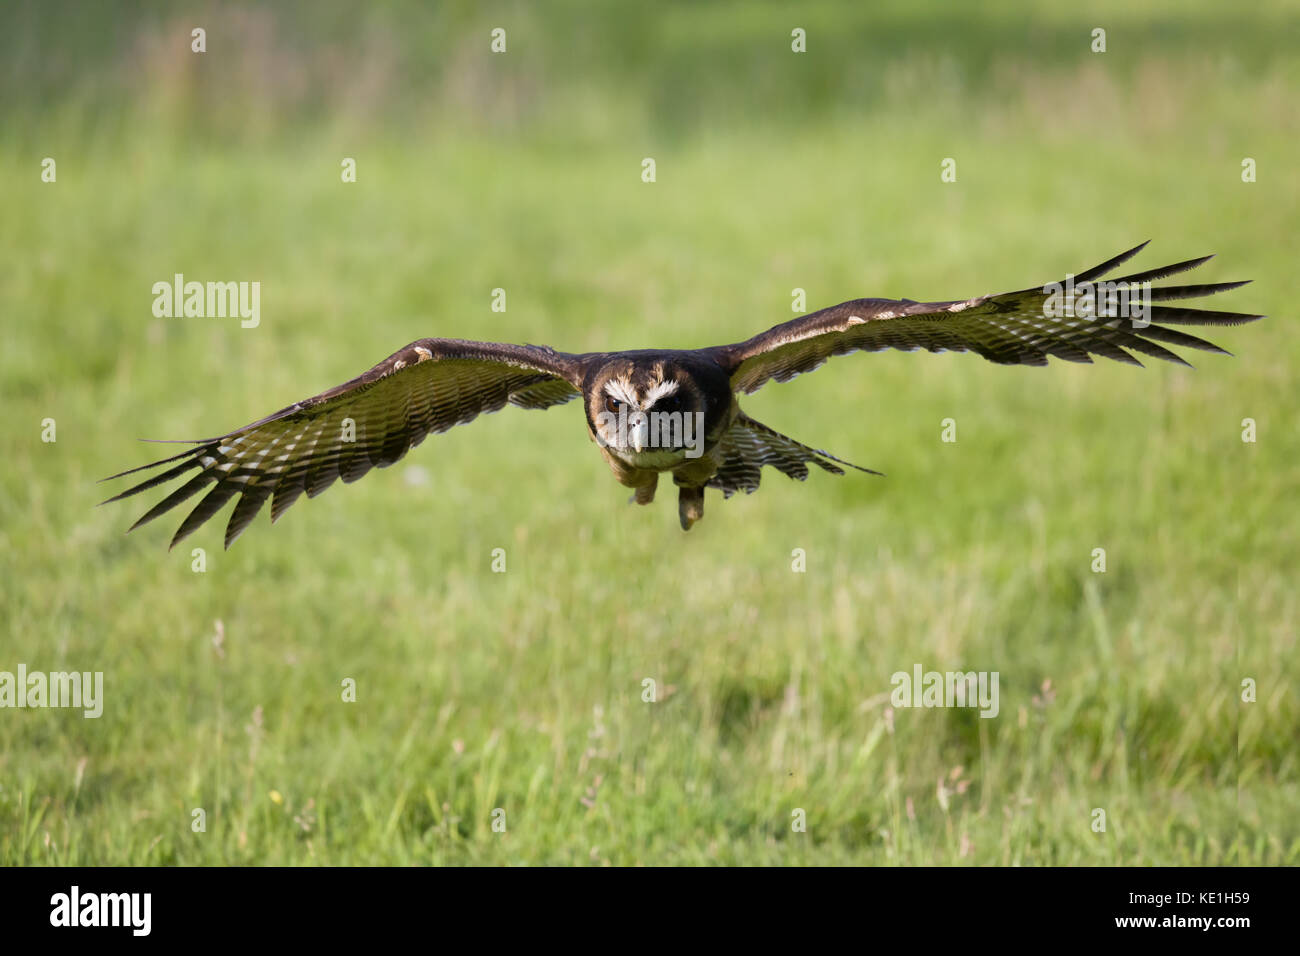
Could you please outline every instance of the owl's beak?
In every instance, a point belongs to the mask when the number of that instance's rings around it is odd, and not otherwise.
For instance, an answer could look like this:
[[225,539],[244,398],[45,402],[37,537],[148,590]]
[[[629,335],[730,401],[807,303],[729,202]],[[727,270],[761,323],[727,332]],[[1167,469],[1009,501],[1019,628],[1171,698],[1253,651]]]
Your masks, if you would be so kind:
[[634,413],[629,420],[629,442],[638,454],[649,444],[649,428],[648,419],[645,413]]

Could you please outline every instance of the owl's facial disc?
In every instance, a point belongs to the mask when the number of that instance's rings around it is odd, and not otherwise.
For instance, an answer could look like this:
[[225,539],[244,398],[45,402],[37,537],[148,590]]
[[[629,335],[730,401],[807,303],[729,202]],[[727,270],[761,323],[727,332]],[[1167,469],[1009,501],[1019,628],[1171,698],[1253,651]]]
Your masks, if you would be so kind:
[[690,392],[677,379],[665,378],[658,369],[652,377],[638,382],[632,375],[612,378],[604,384],[595,417],[597,432],[602,444],[613,448],[646,467],[664,467],[681,461],[684,457],[697,457],[702,451],[703,425],[693,406]]

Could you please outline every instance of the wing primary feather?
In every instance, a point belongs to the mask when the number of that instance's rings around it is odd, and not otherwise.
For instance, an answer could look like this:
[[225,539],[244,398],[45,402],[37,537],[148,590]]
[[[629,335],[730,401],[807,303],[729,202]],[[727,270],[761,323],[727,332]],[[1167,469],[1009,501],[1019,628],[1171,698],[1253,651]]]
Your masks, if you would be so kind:
[[1266,316],[1262,315],[1156,306],[1150,308],[1150,318],[1152,322],[1192,325],[1233,326],[1260,320]]
[[[175,478],[192,468],[200,467],[201,463],[197,456],[170,469],[131,487],[124,491],[99,503],[101,505],[120,500],[150,489]],[[196,456],[200,450],[193,452],[186,452],[187,455]],[[132,472],[140,470],[132,468]]]
[[1073,279],[1077,282],[1088,281],[1098,278],[1104,275],[1133,257],[1148,245],[1151,240],[1148,240],[1096,266],[1075,275]]
[[[1154,287],[1149,290],[1150,301],[1162,301],[1197,298],[1231,290],[1247,285],[1251,280],[1186,286],[1176,286]],[[1141,280],[1115,280],[1120,282]]]
[[254,519],[274,490],[272,485],[259,483],[245,490],[230,517],[224,536],[224,547],[228,550],[233,542],[238,538]]
[[217,483],[203,498],[187,516],[178,528],[169,545],[169,551],[215,514],[234,496],[239,493],[242,486],[237,482],[226,479]]
[[1125,329],[1110,329],[1108,335],[1109,339],[1115,344],[1134,351],[1191,368],[1190,363],[1174,353],[1153,342],[1147,341],[1139,335]]
[[305,491],[305,469],[294,469],[287,472],[278,484],[274,492],[271,510],[271,518],[273,525],[281,517],[285,510],[293,504]]
[[1118,283],[1151,281],[1184,272],[1198,267],[1213,258],[1213,255],[1208,255],[1152,269],[1111,280]]
[[[98,483],[109,481],[146,470],[164,465],[177,460],[198,454],[203,447],[196,447],[166,458],[158,460],[117,473],[98,480]],[[197,446],[211,445],[216,439],[199,442],[192,442]],[[141,485],[141,490],[148,486]],[[117,500],[116,498],[112,498],[108,501]]]
[[181,486],[176,489],[150,509],[128,528],[128,533],[160,516],[191,497],[204,487],[216,480],[210,471],[205,470]]
[[1140,329],[1140,333],[1143,337],[1173,345],[1182,346],[1225,355],[1232,355],[1227,350],[1207,341],[1175,329],[1171,329],[1156,325],[1150,325]]

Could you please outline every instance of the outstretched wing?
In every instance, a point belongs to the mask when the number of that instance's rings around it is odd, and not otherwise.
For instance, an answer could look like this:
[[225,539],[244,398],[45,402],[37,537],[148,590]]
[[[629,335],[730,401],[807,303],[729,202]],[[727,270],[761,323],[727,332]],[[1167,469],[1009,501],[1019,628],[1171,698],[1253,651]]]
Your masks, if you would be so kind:
[[[1062,294],[1050,285],[962,301],[918,303],[910,300],[856,299],[783,323],[744,342],[711,350],[730,373],[733,388],[750,394],[771,379],[782,382],[820,366],[830,357],[856,351],[902,350],[971,351],[1000,364],[1046,365],[1049,354],[1073,362],[1091,362],[1093,354],[1140,366],[1130,351],[1186,365],[1182,358],[1159,343],[1228,354],[1214,344],[1172,328],[1168,324],[1223,326],[1250,322],[1263,316],[1154,305],[1148,303],[1193,298],[1238,288],[1246,282],[1150,287],[1145,314],[1129,309],[1128,290],[1200,266],[1211,255],[1099,283],[1100,279],[1145,247],[1145,243],[1059,283]],[[1091,289],[1092,307],[1067,293],[1070,288]]]
[[304,492],[313,498],[340,478],[350,484],[375,467],[391,466],[431,433],[440,432],[511,404],[526,408],[545,408],[569,401],[579,393],[579,358],[547,348],[429,338],[412,343],[352,380],[220,437],[193,442],[198,446],[172,457],[120,473],[113,478],[176,462],[172,467],[107,500],[114,501],[134,495],[198,468],[199,472],[144,514],[129,531],[180,505],[208,485],[214,485],[183,521],[170,543],[173,547],[216,513],[229,499],[240,496],[224,534],[227,549],[270,498],[273,522]]

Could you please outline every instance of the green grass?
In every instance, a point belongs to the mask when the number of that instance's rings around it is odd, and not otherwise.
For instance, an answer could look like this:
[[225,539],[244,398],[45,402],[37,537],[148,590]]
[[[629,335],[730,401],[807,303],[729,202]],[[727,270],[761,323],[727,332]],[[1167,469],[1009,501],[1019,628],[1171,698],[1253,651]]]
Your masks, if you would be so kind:
[[[1293,319],[1297,58],[1279,45],[1275,10],[1109,11],[1111,53],[1087,53],[1088,30],[1046,3],[1038,15],[1006,7],[922,20],[900,6],[827,37],[827,7],[812,8],[808,61],[787,54],[790,23],[777,8],[671,6],[661,18],[540,21],[509,6],[445,25],[476,37],[516,14],[506,100],[486,58],[430,56],[411,90],[419,47],[390,12],[370,24],[405,51],[374,101],[293,99],[269,79],[266,96],[216,48],[192,83],[167,85],[188,62],[139,54],[126,27],[65,87],[37,70],[0,138],[1,270],[0,670],[103,670],[107,703],[98,721],[64,710],[0,710],[0,864],[590,863],[1153,864],[1300,863],[1295,574],[1300,555],[1293,514],[1300,477],[1294,382],[1300,342]],[[754,497],[707,496],[705,521],[683,536],[668,488],[652,508],[631,508],[586,436],[579,408],[503,412],[429,440],[399,465],[295,507],[272,529],[264,516],[226,553],[219,519],[168,553],[177,517],[121,534],[158,495],[96,509],[116,490],[95,480],[157,455],[134,440],[218,434],[336,383],[425,334],[542,343],[573,351],[732,342],[790,317],[791,289],[805,288],[810,309],[858,296],[960,297],[1042,283],[1151,238],[1142,267],[1218,252],[1192,281],[1259,280],[1211,305],[1272,317],[1208,336],[1237,356],[1188,355],[1196,366],[1001,368],[964,355],[860,354],[745,399],[754,418],[886,475],[790,481],[770,470]],[[150,286],[173,275],[262,281],[262,326],[217,319],[154,319]],[[924,668],[999,671],[1002,712],[889,709],[890,674]],[[348,39],[314,34],[303,13],[271,33],[310,63]],[[341,157],[358,158],[359,183],[339,183]],[[45,155],[58,159],[58,183],[38,182]],[[1259,182],[1240,182],[1242,156],[1258,159]],[[957,158],[958,182],[940,183],[939,161]],[[642,157],[657,159],[658,182],[640,182]],[[191,572],[191,548],[206,548],[207,573]],[[1243,677],[1259,683],[1256,703],[1239,701]],[[958,442],[940,442],[942,419],[957,420]],[[494,287],[507,289],[507,312],[489,310]],[[491,573],[492,549],[506,549],[507,573]],[[1242,419],[1258,422],[1258,442],[1241,442]]]

